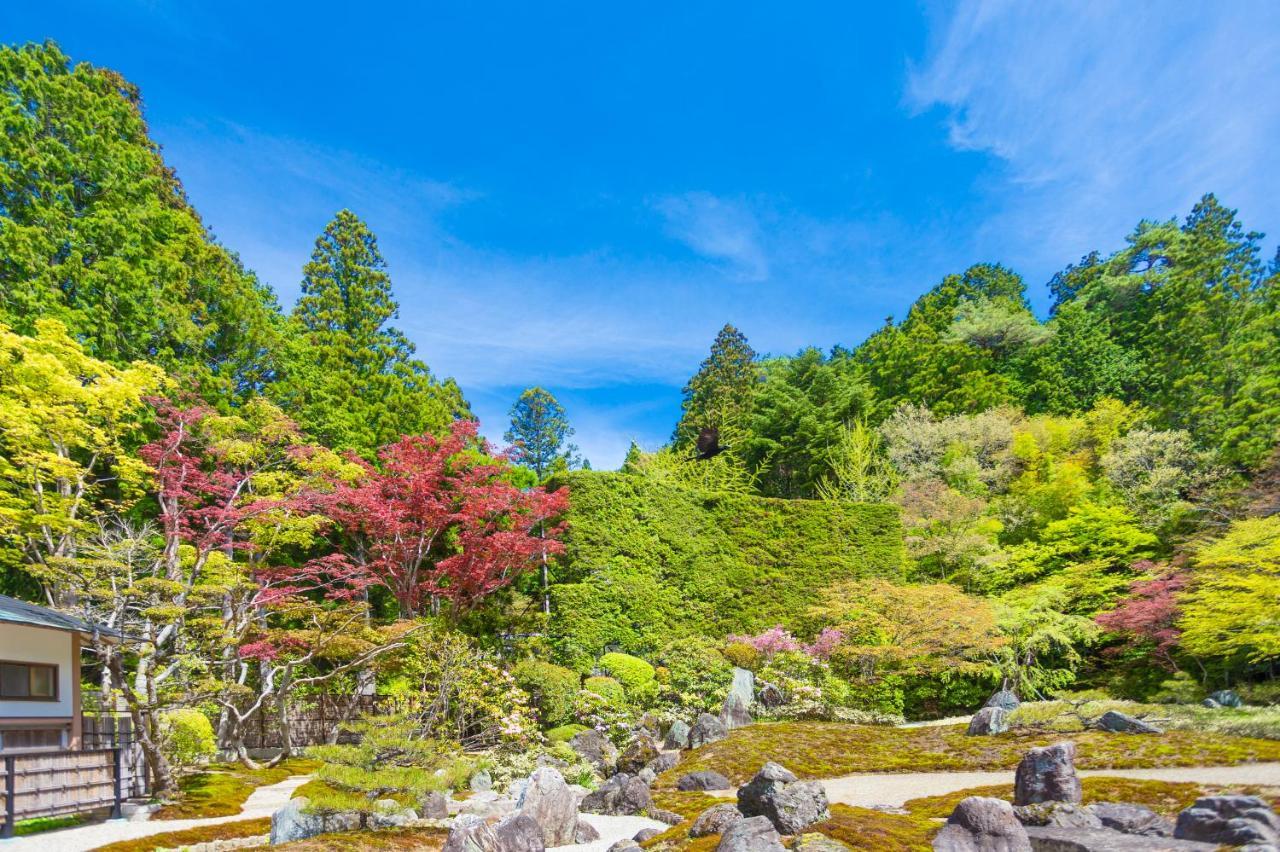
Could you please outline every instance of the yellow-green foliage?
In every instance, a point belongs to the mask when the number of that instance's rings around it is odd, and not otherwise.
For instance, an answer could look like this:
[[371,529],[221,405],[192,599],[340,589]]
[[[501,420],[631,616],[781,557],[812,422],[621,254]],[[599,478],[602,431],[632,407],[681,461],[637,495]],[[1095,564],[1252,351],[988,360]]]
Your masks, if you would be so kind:
[[1149,704],[1100,698],[1082,703],[1065,701],[1025,702],[1010,715],[1010,724],[1015,728],[1033,728],[1065,732],[1079,731],[1108,711],[1115,710],[1135,717],[1152,720],[1162,727],[1203,733],[1280,740],[1280,707],[1209,708],[1186,704]]
[[1200,550],[1196,556],[1192,587],[1182,598],[1181,645],[1187,652],[1203,657],[1217,657],[1233,662],[1243,661],[1255,664],[1280,657],[1280,624],[1274,615],[1280,608],[1280,515],[1262,519],[1248,519],[1234,522],[1225,536]]
[[616,708],[624,706],[627,702],[626,692],[621,683],[613,678],[604,676],[586,678],[583,686],[585,690],[606,699],[609,705]]
[[559,655],[572,666],[583,671],[611,645],[645,656],[673,634],[695,633],[718,638],[729,633],[751,633],[779,623],[793,629],[803,629],[814,590],[840,580],[872,576],[900,578],[903,571],[903,541],[898,509],[894,506],[823,501],[779,500],[736,494],[699,492],[629,474],[580,471],[554,477],[552,487],[568,486],[573,496],[560,584],[552,588],[554,611],[549,633]]
[[309,759],[292,758],[274,767],[251,770],[239,764],[214,765],[201,772],[179,780],[180,795],[177,801],[164,806],[152,816],[157,820],[188,819],[238,815],[247,797],[258,787],[278,783],[293,775],[307,774],[315,770],[319,763]]
[[[745,783],[767,760],[779,762],[803,778],[828,778],[859,772],[909,772],[1013,769],[1028,749],[1062,740],[1063,734],[1050,731],[1017,731],[993,737],[968,737],[964,725],[900,728],[821,722],[760,723],[731,732],[728,738],[696,750],[675,769],[661,775],[655,785],[660,789],[670,788],[682,773],[709,769],[723,773],[735,783]],[[1077,765],[1084,769],[1219,765],[1280,760],[1280,741],[1173,730],[1159,736],[1084,731],[1069,736],[1077,745]]]
[[160,722],[162,747],[171,763],[178,767],[192,766],[208,759],[216,753],[216,742],[212,726],[207,716],[195,709],[187,708],[169,711],[161,715]]
[[564,725],[572,720],[574,703],[580,684],[580,676],[572,670],[542,660],[528,659],[517,664],[511,672],[516,684],[527,693],[542,725],[546,727]]
[[634,703],[646,705],[656,696],[657,686],[654,667],[643,659],[625,653],[613,652],[602,656],[598,663],[599,667],[622,684],[628,699]]
[[156,850],[176,849],[221,840],[229,840],[254,837],[269,834],[271,821],[269,817],[222,823],[178,831],[156,834],[137,839],[122,841],[95,848],[92,852],[152,852]]

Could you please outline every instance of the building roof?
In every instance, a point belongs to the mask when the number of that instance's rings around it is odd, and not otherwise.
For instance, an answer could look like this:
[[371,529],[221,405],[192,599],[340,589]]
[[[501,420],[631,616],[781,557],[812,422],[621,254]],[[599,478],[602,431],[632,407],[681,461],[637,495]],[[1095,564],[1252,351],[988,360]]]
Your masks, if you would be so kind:
[[96,635],[118,640],[123,638],[122,634],[114,629],[92,623],[71,615],[0,594],[0,622],[27,625],[80,633],[89,636]]

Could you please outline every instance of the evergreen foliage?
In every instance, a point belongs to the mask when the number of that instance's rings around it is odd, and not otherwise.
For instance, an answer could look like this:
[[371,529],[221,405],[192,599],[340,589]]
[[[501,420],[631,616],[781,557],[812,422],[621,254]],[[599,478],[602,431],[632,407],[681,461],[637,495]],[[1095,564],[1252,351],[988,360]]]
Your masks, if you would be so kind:
[[551,393],[540,386],[524,390],[510,411],[510,427],[503,437],[512,447],[512,460],[531,469],[540,480],[558,469],[566,469],[578,465],[577,448],[567,441],[574,433],[563,408]]

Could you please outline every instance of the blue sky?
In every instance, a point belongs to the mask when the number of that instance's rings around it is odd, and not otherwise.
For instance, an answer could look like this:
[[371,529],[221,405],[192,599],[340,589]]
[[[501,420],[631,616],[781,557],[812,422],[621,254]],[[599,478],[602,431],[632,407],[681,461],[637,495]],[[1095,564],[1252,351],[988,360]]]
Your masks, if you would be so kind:
[[1280,133],[1280,3],[964,2],[942,5],[820,3],[216,3],[27,1],[0,10],[0,36],[9,43],[52,37],[74,58],[116,68],[141,87],[151,128],[210,228],[291,305],[315,237],[338,208],[351,207],[378,233],[402,307],[399,323],[437,374],[456,376],[491,437],[500,437],[510,404],[525,385],[544,384],[565,403],[584,452],[597,467],[616,467],[631,439],[653,448],[666,440],[678,414],[680,389],[725,321],[736,323],[762,353],[856,343],[945,275],[979,261],[1001,261],[1022,273],[1040,310],[1050,274],[1092,249],[1115,250],[1138,219],[1183,216],[1202,193],[1213,190],[1256,230],[1280,232],[1275,153]]

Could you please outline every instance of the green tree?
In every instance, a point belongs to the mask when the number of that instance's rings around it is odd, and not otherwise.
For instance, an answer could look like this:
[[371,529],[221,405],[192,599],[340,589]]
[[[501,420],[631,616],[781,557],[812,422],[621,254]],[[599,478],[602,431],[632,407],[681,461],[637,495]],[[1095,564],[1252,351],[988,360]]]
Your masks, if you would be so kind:
[[293,413],[305,430],[329,446],[370,455],[375,449],[404,435],[440,432],[453,418],[470,414],[454,381],[437,382],[423,362],[414,358],[414,347],[400,331],[387,324],[399,314],[389,275],[373,233],[352,211],[342,209],[324,229],[304,270],[302,292],[291,317],[292,339],[276,398]]
[[574,434],[564,409],[550,392],[538,386],[524,390],[509,412],[511,424],[503,439],[512,445],[513,461],[533,470],[540,481],[557,470],[568,469],[578,464],[577,448],[567,440]]
[[756,386],[760,378],[757,356],[744,335],[731,324],[726,324],[716,336],[709,355],[683,390],[682,415],[674,435],[676,447],[684,451],[692,447],[701,430],[707,428],[719,429],[722,438],[741,427],[750,414]]
[[273,376],[273,353],[279,346],[279,314],[271,293],[230,253],[213,242],[148,132],[138,89],[114,71],[71,62],[53,42],[0,49],[0,119],[0,255],[0,321],[20,333],[31,333],[40,318],[59,319],[84,346],[87,354],[120,367],[143,358],[182,375],[185,387],[195,387],[213,402],[241,398],[260,389]]
[[854,421],[842,430],[829,455],[830,472],[818,485],[818,493],[825,499],[840,499],[867,502],[882,502],[890,496],[897,483],[896,473],[885,457],[881,435],[861,421]]

